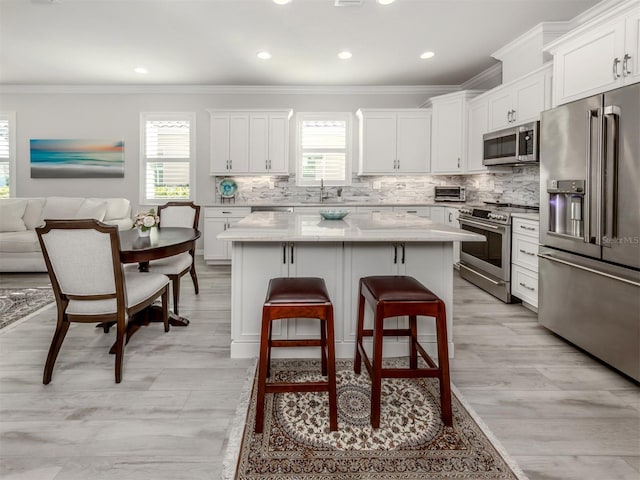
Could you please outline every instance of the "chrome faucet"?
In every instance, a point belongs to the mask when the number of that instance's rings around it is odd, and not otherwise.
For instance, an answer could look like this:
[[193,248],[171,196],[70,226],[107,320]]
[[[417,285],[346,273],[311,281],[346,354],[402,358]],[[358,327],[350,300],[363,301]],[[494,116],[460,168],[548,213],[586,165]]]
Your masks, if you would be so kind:
[[324,182],[323,179],[321,179],[320,184],[320,203],[324,203],[322,202],[326,199],[328,199],[328,194],[325,194]]

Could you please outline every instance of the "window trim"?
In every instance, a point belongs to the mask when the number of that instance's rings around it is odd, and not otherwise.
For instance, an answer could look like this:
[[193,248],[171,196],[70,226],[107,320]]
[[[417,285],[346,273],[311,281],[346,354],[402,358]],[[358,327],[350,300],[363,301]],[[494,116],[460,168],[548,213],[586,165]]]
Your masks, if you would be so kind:
[[307,187],[320,186],[320,181],[312,182],[304,182],[301,176],[302,170],[302,122],[309,119],[316,120],[346,120],[345,159],[345,181],[328,180],[324,180],[324,186],[348,186],[352,184],[353,159],[352,155],[353,135],[353,114],[350,112],[344,112],[296,112],[296,143],[295,164],[296,186]]
[[17,166],[16,161],[16,111],[0,111],[0,119],[6,119],[8,122],[9,132],[8,136],[9,146],[9,156],[8,160],[9,168],[9,198],[16,197],[17,192],[16,189],[17,178],[16,171]]
[[[197,166],[196,157],[196,112],[141,112],[140,117],[140,143],[139,188],[139,197],[140,205],[160,205],[170,201],[178,200],[189,201],[195,201],[196,197],[196,170]],[[189,133],[190,138],[189,153],[189,198],[176,198],[150,199],[146,198],[146,167],[149,159],[146,156],[146,125],[147,121],[171,121],[174,120],[187,120],[190,122]],[[150,159],[156,163],[159,159]]]

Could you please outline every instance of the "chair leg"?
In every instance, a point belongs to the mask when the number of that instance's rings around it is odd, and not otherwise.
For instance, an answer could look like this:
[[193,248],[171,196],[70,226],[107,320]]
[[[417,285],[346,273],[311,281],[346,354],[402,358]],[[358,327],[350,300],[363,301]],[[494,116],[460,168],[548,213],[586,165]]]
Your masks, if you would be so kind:
[[384,313],[383,308],[378,304],[376,307],[374,322],[373,341],[373,353],[371,383],[372,381],[371,410],[371,424],[373,428],[379,428],[381,411],[381,395],[382,373],[382,363],[383,357],[382,352],[384,333]]
[[436,333],[438,353],[438,366],[440,370],[440,398],[442,415],[443,421],[446,426],[452,426],[452,416],[451,393],[447,337],[446,318],[446,312],[444,303],[440,302],[438,306],[438,311],[436,321]]
[[192,264],[190,270],[190,275],[194,286],[195,294],[199,294],[199,288],[196,270],[195,263],[194,252],[190,250],[189,254],[190,253],[192,257]]
[[361,364],[362,360],[361,355],[359,348],[363,341],[364,319],[364,314],[365,298],[361,293],[359,296],[357,323],[357,334],[355,348],[354,367],[354,371],[357,375],[361,373]]
[[327,320],[322,322],[326,325],[326,342],[328,358],[328,370],[327,374],[328,378],[329,409],[330,427],[330,431],[338,431],[337,398],[336,376],[335,353],[334,330],[333,308],[328,306]]
[[59,317],[49,350],[45,365],[43,377],[43,384],[49,384],[52,378],[52,374],[53,368],[62,344],[71,323],[63,318],[60,312]]
[[115,357],[115,383],[121,383],[122,377],[122,368],[124,351],[125,327],[125,321],[124,317],[118,319],[116,330]]
[[411,315],[413,316],[409,316],[409,325],[411,334],[410,339],[410,369],[417,369],[417,350],[416,346],[417,342],[417,320],[415,315]]
[[177,316],[179,313],[179,308],[180,286],[180,277],[176,275],[172,275],[170,276],[172,283],[173,305],[173,311]]
[[258,365],[258,380],[257,399],[255,423],[255,433],[262,433],[264,424],[264,404],[266,385],[266,381],[268,365],[269,349],[269,327],[271,322],[265,307],[263,310],[263,314]]
[[162,310],[162,316],[164,324],[164,331],[169,333],[170,327],[168,309],[168,292],[169,286],[168,288],[168,284],[163,291],[161,298]]

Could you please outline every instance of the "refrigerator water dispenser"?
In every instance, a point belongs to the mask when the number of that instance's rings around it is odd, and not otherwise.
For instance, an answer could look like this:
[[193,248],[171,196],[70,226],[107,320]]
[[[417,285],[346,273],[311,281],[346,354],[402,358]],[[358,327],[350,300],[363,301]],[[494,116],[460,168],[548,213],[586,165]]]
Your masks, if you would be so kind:
[[583,211],[585,195],[585,180],[549,180],[547,191],[549,195],[549,232],[557,234],[580,238],[584,235],[584,220]]

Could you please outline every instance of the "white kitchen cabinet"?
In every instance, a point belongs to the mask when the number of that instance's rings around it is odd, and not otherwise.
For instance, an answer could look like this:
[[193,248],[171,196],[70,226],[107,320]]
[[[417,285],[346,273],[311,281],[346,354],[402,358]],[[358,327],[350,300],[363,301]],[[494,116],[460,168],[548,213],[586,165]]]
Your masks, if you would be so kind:
[[618,6],[573,30],[546,47],[553,55],[553,74],[554,78],[553,93],[553,106],[558,105],[640,81],[640,68],[638,56],[640,52],[640,11],[637,0],[622,1]]
[[359,140],[360,150],[358,175],[415,174],[424,174],[429,172],[431,147],[430,142],[431,120],[431,111],[427,109],[360,109],[356,113],[360,121],[359,130]]
[[[460,228],[458,223],[459,209],[452,207],[444,207],[444,223],[449,226],[457,228]],[[454,267],[458,266],[460,261],[460,242],[454,242],[453,249],[453,263]]]
[[288,174],[289,126],[292,110],[282,110],[209,110],[211,121],[210,127],[211,143],[210,175]]
[[461,174],[465,171],[467,132],[467,110],[469,101],[480,92],[468,90],[430,98],[430,104],[432,108],[431,172],[435,174],[442,173]]
[[231,258],[231,242],[224,240],[220,240],[216,238],[218,234],[226,230],[243,218],[250,214],[250,208],[244,207],[205,207],[204,212],[204,259],[208,264],[221,263],[228,263]]
[[[234,318],[251,319],[241,324],[232,323],[232,339],[238,349],[242,349],[242,344],[255,344],[259,342],[261,326],[262,306],[270,279],[277,277],[294,277],[311,276],[324,278],[329,295],[334,306],[334,312],[341,312],[343,303],[343,277],[338,273],[343,271],[343,252],[342,243],[322,243],[310,242],[306,243],[286,242],[245,242],[236,244],[234,255],[242,256],[238,262],[233,262],[232,286],[235,290],[232,311]],[[273,323],[273,339],[319,338],[320,326],[318,320],[304,319],[297,319],[294,321],[280,320]],[[339,342],[342,338],[341,332],[335,331],[335,341]],[[242,285],[234,284],[238,279],[242,279]],[[278,356],[278,348],[274,352],[274,357]],[[286,350],[291,355],[291,348]]]
[[518,125],[540,119],[540,112],[550,107],[551,99],[551,77],[552,65],[548,64],[533,72],[512,82],[493,89],[487,94],[488,112],[488,131],[494,131],[503,129],[511,125]]
[[468,107],[468,124],[467,147],[467,155],[466,172],[471,173],[483,173],[489,170],[482,164],[483,156],[483,135],[488,132],[488,99],[486,95],[482,95],[471,100]]
[[538,236],[539,230],[538,221],[521,218],[513,218],[513,223],[511,253],[512,270],[511,287],[511,294],[520,299],[527,305],[537,310],[538,302]]

